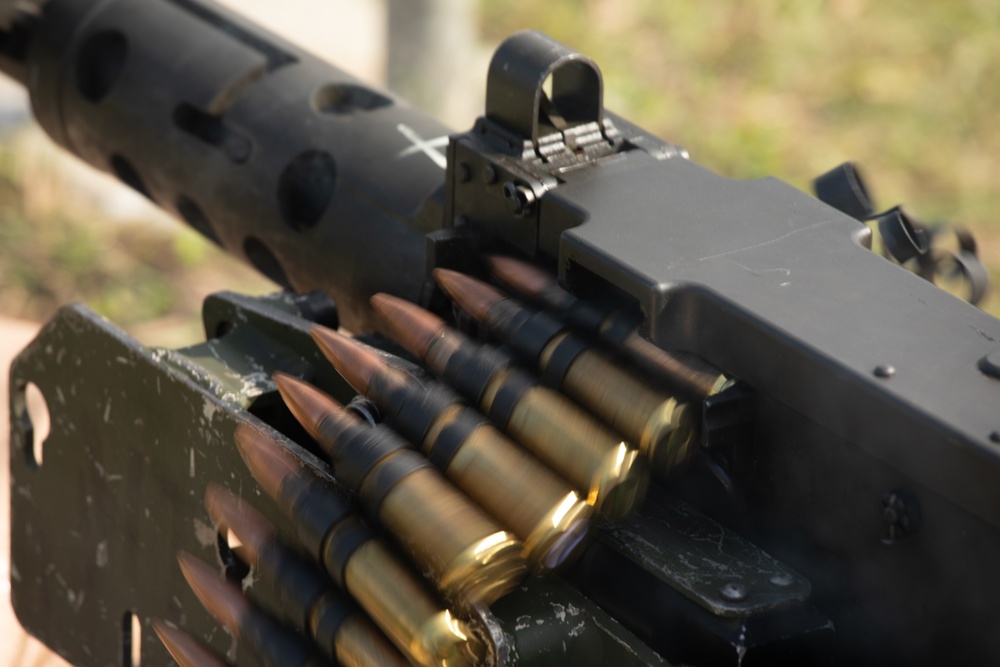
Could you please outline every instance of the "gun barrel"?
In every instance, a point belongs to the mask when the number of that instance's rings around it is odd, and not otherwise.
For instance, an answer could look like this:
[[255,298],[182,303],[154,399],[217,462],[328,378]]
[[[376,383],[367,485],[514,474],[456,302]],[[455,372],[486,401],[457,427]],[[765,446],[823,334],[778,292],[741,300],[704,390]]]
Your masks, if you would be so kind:
[[42,17],[17,34],[24,46],[0,56],[0,67],[14,78],[25,81],[37,120],[56,142],[96,168],[107,171],[280,284],[300,292],[324,290],[336,299],[345,326],[362,331],[371,320],[368,296],[386,290],[419,302],[424,286],[411,277],[424,274],[424,233],[442,227],[443,154],[424,144],[449,133],[439,122],[206,0],[48,0]]

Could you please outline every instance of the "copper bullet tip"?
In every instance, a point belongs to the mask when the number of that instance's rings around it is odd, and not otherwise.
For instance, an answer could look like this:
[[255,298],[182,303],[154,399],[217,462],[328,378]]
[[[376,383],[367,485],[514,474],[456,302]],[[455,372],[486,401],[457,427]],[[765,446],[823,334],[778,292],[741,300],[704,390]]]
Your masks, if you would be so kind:
[[180,667],[228,667],[227,663],[200,642],[178,628],[174,627],[159,619],[151,619],[151,625],[162,643]]
[[477,321],[482,321],[493,306],[508,297],[500,291],[484,282],[452,270],[438,268],[433,271],[434,279],[448,296]]
[[536,300],[540,299],[548,292],[555,289],[561,289],[556,278],[538,266],[512,257],[496,255],[486,255],[485,260],[492,275],[521,295]]
[[267,543],[275,538],[276,531],[273,525],[245,501],[216,483],[210,483],[206,490],[204,502],[207,510],[219,531],[224,535],[233,534],[239,545],[229,544],[239,557],[248,563],[255,564],[261,551]]
[[267,495],[273,499],[277,499],[283,481],[289,476],[297,473],[302,469],[302,464],[283,451],[278,443],[271,438],[246,423],[237,426],[234,437],[239,452],[251,474]]
[[401,346],[416,357],[423,359],[432,343],[447,329],[446,323],[434,314],[407,301],[384,293],[373,295],[370,300],[372,306],[386,324],[390,334]]
[[360,421],[355,415],[344,409],[343,405],[313,385],[283,373],[275,373],[274,379],[286,404],[295,417],[325,451],[332,455],[331,448],[336,435]]
[[250,605],[236,586],[228,582],[210,566],[187,552],[181,551],[177,556],[183,575],[193,591],[207,611],[234,634],[239,635],[242,623],[250,612]]
[[311,332],[313,338],[323,353],[345,380],[360,394],[365,393],[373,375],[385,367],[385,362],[365,346],[350,338],[325,327],[313,326]]

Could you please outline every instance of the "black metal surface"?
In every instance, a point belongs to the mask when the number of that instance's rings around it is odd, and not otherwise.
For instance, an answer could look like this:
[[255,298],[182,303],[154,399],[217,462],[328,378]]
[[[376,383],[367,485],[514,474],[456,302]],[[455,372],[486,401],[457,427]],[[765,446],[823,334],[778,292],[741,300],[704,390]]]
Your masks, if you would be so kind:
[[[1000,452],[989,438],[996,430],[1000,387],[976,367],[1000,342],[1000,322],[869,252],[870,230],[842,213],[773,179],[742,183],[722,178],[684,159],[659,160],[644,151],[632,150],[601,159],[595,168],[569,170],[539,199],[536,233],[538,251],[557,259],[563,282],[580,295],[614,293],[641,306],[651,339],[667,348],[691,351],[846,441],[858,460],[877,460],[951,502],[957,516],[981,520],[984,539],[1000,525]],[[916,581],[899,579],[865,551],[848,542],[838,546],[855,581],[869,571],[888,585],[877,593],[862,588],[854,594],[869,605],[896,604],[894,617],[869,616],[870,628],[906,628],[910,647],[929,648],[935,643],[929,628],[951,626],[958,617],[974,625],[982,610],[975,598],[956,595],[950,579],[919,580],[927,600],[948,599],[950,604],[909,604]],[[826,533],[821,521],[798,525],[799,534],[783,538],[806,549]],[[848,480],[825,475],[815,478],[811,494],[831,494]],[[970,638],[970,651],[982,658],[997,659],[995,648]],[[469,219],[506,238],[511,228],[487,216],[481,221]],[[453,141],[455,159],[477,140],[471,134]],[[925,517],[922,535],[948,531]],[[455,189],[455,202],[475,200],[475,194]],[[843,605],[843,597],[829,589],[831,609]],[[769,441],[758,436],[758,451],[769,451]],[[770,508],[748,506],[748,511],[766,516]],[[766,471],[756,467],[750,474],[756,484]],[[865,490],[880,499],[888,487]],[[803,428],[794,437],[808,439],[812,432]],[[479,184],[479,198],[486,199],[490,190]],[[780,419],[768,428],[785,432]],[[842,648],[856,660],[862,653]],[[772,542],[782,543],[778,527]],[[787,504],[803,500],[782,496]]]
[[855,164],[851,162],[846,162],[817,177],[813,182],[814,190],[817,198],[840,211],[861,221],[868,219],[874,212],[874,207],[871,195]]
[[[216,531],[201,504],[206,483],[213,480],[240,494],[257,497],[256,487],[232,444],[232,431],[239,422],[255,419],[245,410],[262,391],[260,381],[234,371],[218,377],[192,358],[173,352],[144,348],[83,307],[66,307],[43,330],[12,366],[11,429],[12,604],[22,624],[73,664],[94,665],[131,664],[127,650],[131,627],[121,620],[134,611],[143,621],[141,647],[144,665],[168,664],[169,658],[147,622],[152,617],[177,619],[221,653],[231,650],[232,640],[215,626],[186,585],[174,558],[181,548],[223,568]],[[52,422],[40,467],[34,464],[22,389],[28,381],[39,387],[49,406]],[[260,354],[264,364],[282,359],[269,344]],[[295,444],[281,438],[282,444],[311,459]],[[277,513],[261,503],[270,520],[278,519]],[[251,664],[244,653],[237,653],[238,664]]]
[[207,0],[51,0],[33,33],[24,61],[0,61],[13,74],[25,65],[30,72],[26,79],[35,116],[55,141],[94,166],[111,173],[279,283],[301,292],[324,289],[338,301],[344,322],[356,330],[372,328],[367,296],[386,290],[418,301],[424,298],[424,233],[443,226],[440,205],[434,203],[445,174],[428,153],[413,149],[417,142],[446,136],[447,128],[387,94],[369,89],[355,79]]
[[808,581],[748,541],[684,503],[669,497],[658,504],[648,503],[641,515],[627,518],[619,525],[601,532],[601,539],[648,574],[650,581],[664,582],[716,616],[724,618],[748,617],[777,609],[799,605],[809,598],[810,586]]

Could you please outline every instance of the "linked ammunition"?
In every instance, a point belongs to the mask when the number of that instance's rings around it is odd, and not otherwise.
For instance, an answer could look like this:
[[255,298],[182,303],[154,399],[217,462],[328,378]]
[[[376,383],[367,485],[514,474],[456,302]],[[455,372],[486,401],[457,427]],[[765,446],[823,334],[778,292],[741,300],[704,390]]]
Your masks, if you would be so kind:
[[578,489],[587,492],[587,499],[604,518],[616,518],[627,514],[643,496],[647,481],[647,470],[636,450],[560,394],[537,384],[532,376],[514,367],[510,359],[498,350],[474,343],[429,312],[396,297],[380,294],[372,297],[372,305],[385,321],[392,334],[402,346],[425,362],[429,368],[472,401],[499,426]]
[[[324,353],[353,388],[373,401],[389,424],[408,439],[421,445],[423,451],[458,487],[523,540],[526,558],[540,569],[551,569],[563,564],[584,540],[592,509],[565,481],[524,450],[505,437],[478,413],[457,403],[451,392],[433,383],[425,384],[387,363],[361,344],[328,329],[317,329],[315,337]],[[282,378],[284,391],[295,403],[324,405],[327,412],[337,409],[322,393],[310,385],[287,376]]]
[[205,494],[205,506],[220,532],[233,534],[239,544],[233,549],[243,561],[253,566],[261,582],[269,584],[279,607],[278,613],[297,630],[309,636],[326,656],[341,665],[366,666],[394,665],[400,667],[409,664],[352,601],[337,590],[330,579],[279,541],[274,527],[248,504],[216,484],[210,484]]
[[523,544],[500,526],[438,472],[427,459],[393,431],[382,425],[371,427],[327,395],[317,402],[315,394],[295,394],[287,375],[275,374],[275,380],[287,406],[331,459],[339,481],[358,495],[369,512],[386,526],[417,564],[430,575],[446,598],[464,608],[481,604],[488,605],[517,586],[527,573],[527,566],[521,555]]
[[219,575],[212,567],[185,552],[179,552],[178,559],[182,573],[193,591],[207,611],[222,624],[257,657],[259,662],[268,667],[319,667],[331,664],[322,658],[298,635],[277,623],[269,616],[252,605],[242,594],[240,589]]
[[615,430],[637,444],[657,474],[663,476],[690,460],[697,451],[698,439],[697,415],[690,406],[647,384],[585,340],[566,329],[565,325],[545,312],[530,309],[486,283],[450,270],[434,269],[434,276],[444,291],[477,321],[482,323],[529,363],[536,365],[545,378],[599,417]]
[[266,435],[246,425],[240,425],[235,431],[235,440],[241,455],[253,477],[297,529],[300,543],[324,568],[338,586],[352,597],[386,635],[414,664],[426,667],[458,667],[485,664],[487,649],[478,635],[463,621],[453,616],[401,560],[366,528],[357,514],[320,478],[295,458],[280,451],[280,446]]
[[664,350],[639,334],[638,328],[639,322],[616,304],[605,305],[580,299],[560,286],[556,278],[536,265],[512,257],[493,255],[485,258],[493,276],[522,296],[542,306],[556,318],[575,330],[602,340],[612,348],[624,352],[632,362],[683,396],[695,400],[701,400],[721,390],[728,380],[719,369],[691,354]]
[[154,630],[164,646],[180,667],[230,667],[228,663],[203,644],[186,633],[158,619],[152,619],[151,623]]

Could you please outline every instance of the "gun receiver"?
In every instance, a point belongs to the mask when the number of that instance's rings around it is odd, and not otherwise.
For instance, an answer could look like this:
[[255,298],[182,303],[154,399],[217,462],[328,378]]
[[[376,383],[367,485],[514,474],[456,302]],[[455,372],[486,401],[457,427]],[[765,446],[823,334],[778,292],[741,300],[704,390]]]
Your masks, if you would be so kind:
[[[47,0],[41,10],[0,27],[0,68],[27,87],[38,123],[62,147],[127,184],[287,289],[269,298],[214,294],[204,305],[205,342],[175,351],[147,349],[82,307],[63,308],[11,369],[12,599],[21,624],[76,665],[128,664],[140,644],[143,664],[168,659],[154,632],[209,656],[229,648],[188,590],[174,557],[179,550],[229,566],[238,560],[200,503],[211,482],[251,500],[285,539],[324,528],[299,549],[339,571],[362,542],[313,516],[304,501],[285,513],[265,503],[232,440],[239,429],[251,429],[330,492],[321,502],[347,508],[345,479],[364,491],[352,498],[375,532],[404,543],[398,553],[376,541],[380,563],[417,553],[421,572],[393,564],[393,576],[422,592],[402,625],[391,618],[392,599],[369,562],[362,584],[337,581],[373,617],[361,636],[426,665],[451,652],[497,665],[574,664],[866,664],[1000,661],[1000,570],[1000,321],[871,251],[870,203],[860,194],[835,208],[774,178],[740,182],[716,175],[674,147],[604,109],[601,72],[592,60],[536,32],[517,33],[499,47],[488,70],[485,112],[470,131],[451,135],[444,154],[435,147],[450,131],[387,93],[376,90],[207,0]],[[488,418],[531,456],[547,444],[534,441],[551,405],[571,405],[561,389],[592,409],[544,438],[557,446],[560,464],[532,473],[547,484],[522,493],[479,487],[499,507],[470,538],[444,476],[412,493],[436,459],[477,462],[447,475],[467,484],[507,442],[501,434],[470,436]],[[472,546],[504,533],[512,555],[541,517],[572,536],[560,576],[522,578],[524,564],[502,581],[479,579],[488,608],[452,589],[439,599],[420,573],[445,580],[445,539],[435,544],[430,518]],[[581,536],[598,500],[585,504],[595,472],[566,473],[581,461],[569,433],[587,418],[608,434],[606,451],[655,468],[645,505],[635,484],[636,514],[594,527],[589,544]],[[436,372],[457,390],[439,387],[378,332],[391,332],[369,301],[380,292],[421,307],[472,335],[478,318],[507,349],[476,353],[462,335],[437,331]],[[366,402],[337,374],[310,335],[316,324],[347,329],[380,350],[400,388]],[[305,379],[358,414],[332,469],[317,442],[281,402],[274,373]],[[490,270],[550,314],[496,295],[483,313],[453,308],[434,279],[461,273],[486,279]],[[32,426],[24,399],[27,383],[39,386],[54,417],[43,464],[34,458]],[[901,213],[889,211],[879,222],[888,247],[928,254]],[[249,592],[262,609],[287,606],[291,598],[274,585]],[[362,444],[382,417],[416,442],[385,434],[382,449]],[[241,646],[225,658],[240,665],[267,664],[268,654]],[[365,500],[392,497],[395,532]],[[348,545],[349,553],[324,554],[327,542]],[[548,387],[521,378],[535,367]],[[622,474],[624,463],[612,456],[602,463]],[[176,620],[184,633],[174,631],[153,618]]]

